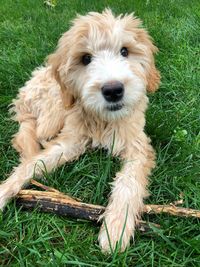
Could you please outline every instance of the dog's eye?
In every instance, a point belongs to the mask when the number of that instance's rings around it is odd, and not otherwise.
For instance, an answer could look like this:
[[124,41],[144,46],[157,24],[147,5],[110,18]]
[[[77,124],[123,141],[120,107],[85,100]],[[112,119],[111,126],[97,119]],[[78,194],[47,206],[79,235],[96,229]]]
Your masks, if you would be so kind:
[[128,49],[126,47],[122,47],[120,51],[120,52],[123,57],[127,57],[128,55]]
[[92,56],[90,54],[86,54],[82,56],[82,62],[84,66],[85,64],[85,66],[89,64],[90,64],[91,60],[92,60]]

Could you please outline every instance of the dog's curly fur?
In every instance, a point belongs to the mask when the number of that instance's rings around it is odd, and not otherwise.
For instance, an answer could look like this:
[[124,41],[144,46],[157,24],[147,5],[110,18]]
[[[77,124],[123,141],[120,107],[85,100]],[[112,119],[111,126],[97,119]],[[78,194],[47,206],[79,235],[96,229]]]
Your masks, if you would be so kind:
[[[100,14],[92,12],[85,16],[78,16],[73,22],[72,26],[60,39],[56,51],[48,57],[47,65],[39,68],[33,72],[32,77],[19,92],[17,99],[13,101],[13,106],[11,110],[15,113],[14,119],[19,122],[20,128],[13,140],[13,145],[21,156],[21,163],[6,181],[0,185],[0,206],[2,210],[7,201],[18,193],[22,186],[30,180],[34,171],[37,176],[41,176],[44,166],[49,172],[57,166],[76,159],[83,153],[89,145],[93,147],[100,146],[106,149],[122,159],[123,165],[121,171],[117,173],[112,185],[112,191],[107,208],[102,217],[103,221],[99,236],[99,242],[103,251],[110,251],[110,245],[113,249],[121,238],[121,250],[125,249],[134,233],[135,226],[143,208],[143,200],[148,194],[146,188],[148,183],[147,178],[154,166],[154,154],[149,138],[144,134],[145,117],[144,113],[147,107],[148,99],[145,91],[153,92],[158,88],[160,77],[154,63],[154,54],[157,50],[146,30],[140,27],[141,21],[132,15],[134,14],[115,17],[109,9]],[[110,85],[118,82],[124,86],[124,96],[118,103],[106,101],[105,97],[102,92],[102,88],[105,84]],[[83,64],[83,55],[89,55],[89,63]],[[122,48],[126,48],[128,55],[122,56],[120,52]]]

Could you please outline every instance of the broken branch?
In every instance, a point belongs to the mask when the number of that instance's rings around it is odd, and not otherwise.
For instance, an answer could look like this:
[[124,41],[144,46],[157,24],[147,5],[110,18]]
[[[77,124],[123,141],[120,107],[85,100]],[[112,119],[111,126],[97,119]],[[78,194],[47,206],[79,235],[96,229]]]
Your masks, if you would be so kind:
[[[84,203],[77,199],[71,197],[51,187],[46,186],[32,179],[30,183],[44,190],[49,190],[47,191],[42,191],[26,189],[25,190],[21,190],[17,196],[17,203],[26,209],[32,209],[37,207],[41,210],[46,212],[50,212],[61,215],[80,219],[84,219],[92,221],[98,221],[100,216],[105,211],[105,207],[98,205]],[[158,205],[148,204],[144,206],[143,212],[149,214],[158,214],[165,213],[176,216],[191,217],[200,218],[200,211],[192,209],[184,208],[173,205]],[[140,221],[140,228],[144,230],[144,229],[148,228],[147,223],[148,222]],[[154,226],[159,227],[159,225],[153,224]]]

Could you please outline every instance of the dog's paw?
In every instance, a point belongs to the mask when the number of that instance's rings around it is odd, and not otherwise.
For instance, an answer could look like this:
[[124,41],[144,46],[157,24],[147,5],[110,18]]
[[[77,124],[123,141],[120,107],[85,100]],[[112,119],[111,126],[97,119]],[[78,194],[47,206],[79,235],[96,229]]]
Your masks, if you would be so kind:
[[129,244],[130,243],[130,239],[133,235],[134,230],[133,228],[135,227],[129,227],[126,223],[125,221],[121,221],[117,218],[114,219],[116,220],[110,220],[110,217],[109,219],[105,219],[101,227],[101,228],[98,239],[102,252],[107,253],[111,253],[115,251],[116,248],[119,252],[123,252]]
[[[6,205],[5,196],[3,194],[2,195],[0,191],[0,210],[2,211],[5,205]],[[1,186],[0,189],[1,191]]]
[[7,192],[6,188],[7,189],[5,185],[6,184],[0,184],[0,210],[4,210],[3,209],[7,203],[8,199],[7,198]]

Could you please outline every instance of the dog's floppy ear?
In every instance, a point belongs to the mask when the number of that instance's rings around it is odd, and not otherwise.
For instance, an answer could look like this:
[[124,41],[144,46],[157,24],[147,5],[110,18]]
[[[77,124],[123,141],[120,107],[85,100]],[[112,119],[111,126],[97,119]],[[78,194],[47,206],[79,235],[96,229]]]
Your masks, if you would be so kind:
[[[67,70],[69,66],[69,62],[68,53],[70,48],[69,47],[70,42],[68,37],[69,35],[67,31],[60,39],[56,50],[54,53],[49,55],[47,59],[47,64],[52,67],[51,68],[52,74],[56,80],[59,84],[60,85],[63,103],[66,108],[71,106],[74,102],[74,98],[67,85],[64,83],[63,78],[64,75],[67,76]],[[63,76],[63,72],[61,76],[61,73],[64,68],[64,74]]]
[[158,50],[158,49],[153,43],[152,39],[146,30],[141,28],[138,28],[137,33],[137,37],[139,41],[140,42],[144,45],[146,49],[145,53],[148,57],[148,63],[146,67],[147,75],[146,73],[147,87],[147,91],[150,92],[154,92],[158,89],[160,82],[160,74],[155,65],[154,55]]
[[147,91],[150,92],[154,92],[158,89],[160,82],[160,74],[158,70],[156,68],[154,58],[155,53],[158,51],[157,47],[154,45],[152,39],[146,30],[142,28],[141,27],[142,22],[132,14],[128,15],[124,15],[123,20],[125,20],[125,29],[129,32],[131,32],[134,39],[137,43],[137,49],[138,47],[140,51],[139,53],[144,55],[145,59],[144,68],[145,66],[146,71]]
[[147,75],[147,91],[150,92],[154,92],[158,89],[160,82],[160,74],[158,70],[157,70],[155,66],[154,60],[153,58],[151,64],[150,62],[150,67],[148,72]]
[[146,53],[148,57],[147,73],[146,77],[147,81],[147,91],[150,92],[154,92],[158,89],[160,82],[160,73],[157,69],[155,65],[155,62],[154,57],[156,52],[158,52],[158,48],[154,45],[152,39],[148,33],[145,29],[139,28],[138,31],[138,38],[141,43],[145,45],[146,49]]

